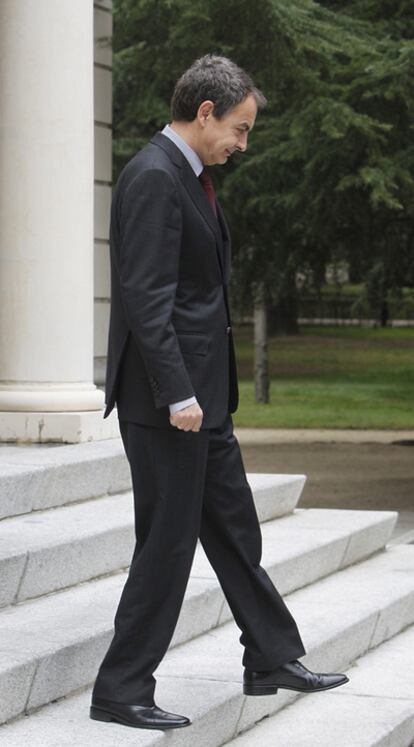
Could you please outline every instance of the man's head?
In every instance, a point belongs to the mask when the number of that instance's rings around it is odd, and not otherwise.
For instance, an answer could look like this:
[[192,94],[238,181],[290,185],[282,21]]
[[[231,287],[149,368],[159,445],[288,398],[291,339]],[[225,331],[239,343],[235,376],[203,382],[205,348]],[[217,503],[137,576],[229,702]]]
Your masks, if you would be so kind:
[[247,73],[226,57],[208,54],[197,60],[185,72],[178,81],[175,87],[171,104],[172,126],[199,155],[204,164],[225,163],[234,150],[246,150],[248,133],[253,127],[258,109],[266,105],[266,99]]

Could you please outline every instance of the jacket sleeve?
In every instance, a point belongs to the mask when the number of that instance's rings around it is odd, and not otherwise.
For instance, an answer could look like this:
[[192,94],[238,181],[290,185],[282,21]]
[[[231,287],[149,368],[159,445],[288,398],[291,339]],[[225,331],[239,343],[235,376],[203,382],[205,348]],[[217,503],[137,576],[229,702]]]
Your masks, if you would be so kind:
[[155,407],[159,408],[172,402],[185,399],[195,395],[182,355],[174,327],[171,320],[178,280],[182,227],[181,211],[174,181],[167,171],[159,169],[149,169],[142,172],[129,183],[121,194],[119,207],[120,243],[119,271],[123,303],[129,326],[144,361],[154,397]]

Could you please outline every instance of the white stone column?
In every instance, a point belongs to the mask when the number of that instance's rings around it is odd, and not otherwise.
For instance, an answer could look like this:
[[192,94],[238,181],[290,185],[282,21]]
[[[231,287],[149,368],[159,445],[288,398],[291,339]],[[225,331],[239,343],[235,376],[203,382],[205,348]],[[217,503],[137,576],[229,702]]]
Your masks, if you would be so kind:
[[93,0],[0,0],[0,101],[1,121],[0,144],[0,441],[54,441],[73,442],[113,436],[108,420],[102,420],[104,394],[93,383],[93,71]]

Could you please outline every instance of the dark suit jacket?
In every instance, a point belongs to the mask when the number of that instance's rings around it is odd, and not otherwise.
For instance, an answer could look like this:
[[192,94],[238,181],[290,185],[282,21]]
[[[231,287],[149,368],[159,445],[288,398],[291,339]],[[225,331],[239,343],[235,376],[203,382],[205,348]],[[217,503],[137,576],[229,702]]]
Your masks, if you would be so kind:
[[230,270],[230,237],[221,208],[217,221],[203,189],[187,160],[171,140],[159,132],[148,144],[130,160],[121,173],[113,193],[111,212],[110,246],[111,258],[111,303],[106,380],[106,406],[104,417],[108,417],[116,401],[119,418],[152,426],[171,428],[168,405],[195,395],[204,414],[201,428],[216,427],[222,423],[228,413],[237,410],[238,398],[237,376],[227,292]]

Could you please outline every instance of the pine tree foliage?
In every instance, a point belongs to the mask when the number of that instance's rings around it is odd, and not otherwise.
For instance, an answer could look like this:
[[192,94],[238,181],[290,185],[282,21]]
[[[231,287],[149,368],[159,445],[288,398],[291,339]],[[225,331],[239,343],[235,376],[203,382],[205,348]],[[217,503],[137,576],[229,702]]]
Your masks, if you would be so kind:
[[317,286],[323,281],[326,262],[347,259],[356,277],[367,281],[381,277],[380,293],[414,282],[414,86],[414,25],[411,2],[384,0],[327,0],[319,3],[309,0],[193,0],[115,0],[115,160],[116,170],[158,129],[169,120],[169,99],[176,78],[197,57],[209,51],[226,54],[248,70],[267,96],[270,104],[258,117],[246,154],[236,155],[224,169],[217,167],[215,176],[233,231],[233,295],[240,306],[250,303],[256,287],[263,287],[270,303],[295,302],[298,275]]

